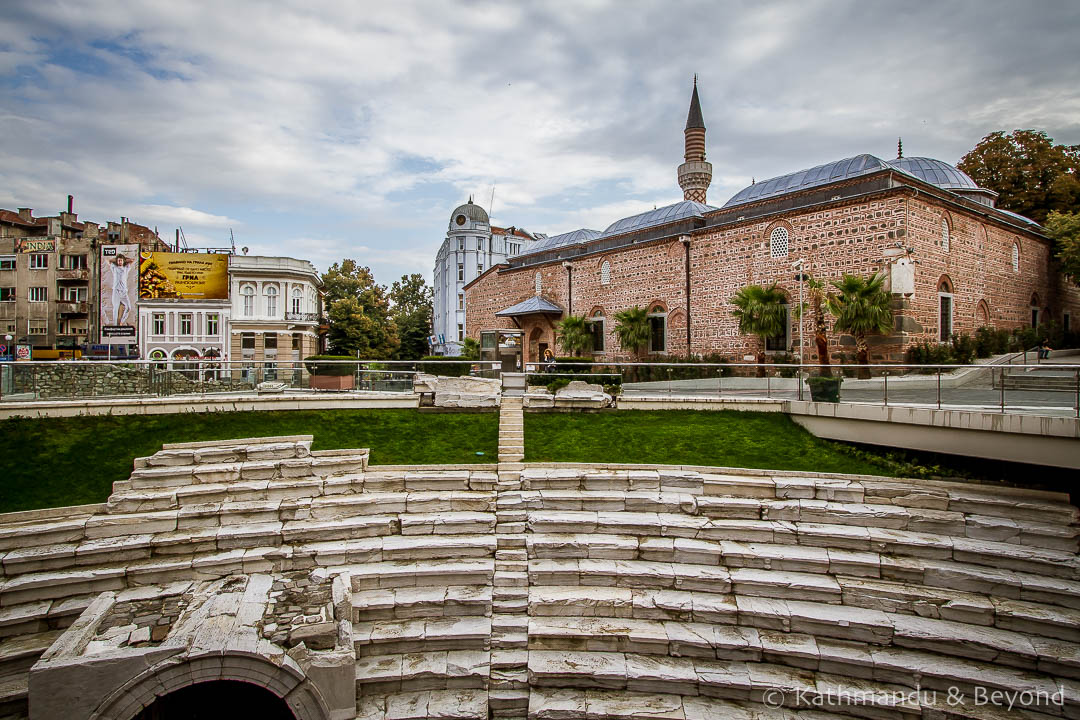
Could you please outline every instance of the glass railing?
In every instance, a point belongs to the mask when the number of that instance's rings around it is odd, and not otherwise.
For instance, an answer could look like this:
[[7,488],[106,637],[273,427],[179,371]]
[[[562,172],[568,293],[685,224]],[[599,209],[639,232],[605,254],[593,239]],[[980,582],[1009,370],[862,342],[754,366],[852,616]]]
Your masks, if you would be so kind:
[[1027,412],[1080,417],[1080,362],[1040,361],[1033,352],[1026,363],[1021,355],[995,364],[968,365],[852,364],[813,365],[737,363],[555,363],[526,365],[526,380],[531,392],[556,391],[568,382],[583,381],[600,387],[619,398],[728,398],[824,401],[946,409],[962,409],[1004,412]]

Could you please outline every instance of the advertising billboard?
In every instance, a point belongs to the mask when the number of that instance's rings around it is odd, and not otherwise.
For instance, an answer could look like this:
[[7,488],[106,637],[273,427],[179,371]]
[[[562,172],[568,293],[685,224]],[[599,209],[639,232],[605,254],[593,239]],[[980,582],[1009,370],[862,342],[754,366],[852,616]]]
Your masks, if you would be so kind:
[[228,254],[142,252],[139,267],[139,298],[144,299],[160,299],[165,298],[219,300],[228,300]]
[[56,252],[56,237],[48,237],[46,238],[20,238],[16,240],[16,251],[20,253],[35,253]]
[[111,345],[136,344],[136,326],[138,319],[137,303],[139,246],[134,244],[124,245],[101,245],[100,252],[99,295],[100,304],[99,309],[101,343]]

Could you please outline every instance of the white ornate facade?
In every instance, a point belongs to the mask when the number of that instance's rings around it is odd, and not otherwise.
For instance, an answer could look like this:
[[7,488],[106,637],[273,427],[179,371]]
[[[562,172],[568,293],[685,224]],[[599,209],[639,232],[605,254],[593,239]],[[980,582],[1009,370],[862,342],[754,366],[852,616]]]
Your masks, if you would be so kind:
[[228,333],[231,309],[229,300],[143,300],[139,304],[139,323],[138,332],[140,357],[152,360],[168,361],[170,367],[174,367],[174,363],[195,359],[214,359],[229,360]]
[[257,256],[231,256],[229,265],[231,306],[230,315],[230,360],[254,363],[295,362],[319,352],[320,296],[321,279],[314,265],[308,261],[285,257]]
[[509,257],[527,251],[532,244],[545,236],[529,233],[516,227],[504,228],[491,226],[487,212],[470,199],[467,203],[456,208],[451,215],[446,237],[437,254],[434,271],[434,305],[432,346],[433,354],[454,356],[460,354],[462,341],[466,335],[464,286],[493,266],[503,262]]

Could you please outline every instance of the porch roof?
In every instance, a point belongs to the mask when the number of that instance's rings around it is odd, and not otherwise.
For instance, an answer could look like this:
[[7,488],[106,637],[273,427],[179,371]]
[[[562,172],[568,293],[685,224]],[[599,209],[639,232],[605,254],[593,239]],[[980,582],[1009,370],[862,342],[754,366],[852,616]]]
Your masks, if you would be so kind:
[[510,317],[527,315],[532,314],[552,314],[561,316],[564,312],[562,308],[555,304],[538,295],[495,313],[496,317]]

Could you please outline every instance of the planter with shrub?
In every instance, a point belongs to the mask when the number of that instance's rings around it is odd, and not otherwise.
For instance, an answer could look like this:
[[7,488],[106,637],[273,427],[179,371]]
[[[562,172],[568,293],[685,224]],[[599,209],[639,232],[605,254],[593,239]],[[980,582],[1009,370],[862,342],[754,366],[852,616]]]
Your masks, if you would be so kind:
[[807,383],[809,387],[812,401],[815,402],[824,402],[837,403],[839,399],[840,388],[842,381],[842,377],[822,377],[818,376],[808,378]]
[[[304,363],[309,376],[309,387],[316,389],[333,390],[349,390],[355,387],[355,377],[360,366],[356,359],[348,356],[315,355],[305,358]],[[326,361],[352,361],[350,362],[324,362]]]

